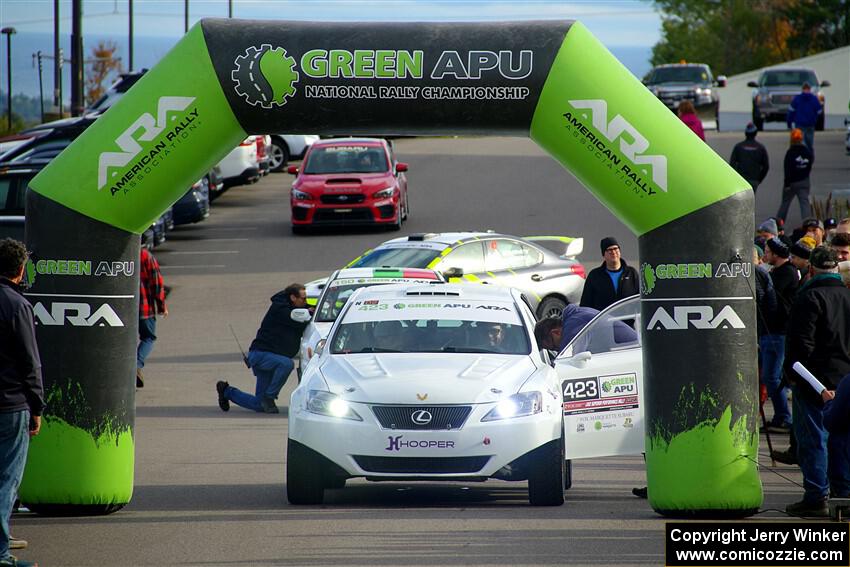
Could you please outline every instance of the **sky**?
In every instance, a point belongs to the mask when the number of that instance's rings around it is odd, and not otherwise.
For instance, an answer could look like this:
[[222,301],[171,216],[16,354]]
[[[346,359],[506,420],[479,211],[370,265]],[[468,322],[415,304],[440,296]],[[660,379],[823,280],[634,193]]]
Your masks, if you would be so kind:
[[[537,0],[233,0],[233,17],[245,19],[343,21],[478,21],[536,19],[580,20],[636,75],[649,69],[648,60],[650,49],[660,38],[661,19],[649,0],[570,1]],[[52,56],[53,44],[53,0],[0,0],[0,27],[12,26],[18,31],[12,38],[12,92],[38,96],[38,75],[33,56],[37,50]],[[134,68],[151,67],[184,33],[184,0],[134,0]],[[115,40],[126,61],[129,5],[128,0],[83,0],[83,34],[86,54],[99,40]],[[228,0],[189,0],[189,27],[204,17],[228,17]],[[70,55],[71,0],[59,0],[60,38],[67,59]],[[0,41],[0,90],[6,91],[6,41]],[[53,90],[52,61],[44,62],[44,89],[46,93]],[[68,68],[66,64],[64,84],[65,92],[69,89]]]

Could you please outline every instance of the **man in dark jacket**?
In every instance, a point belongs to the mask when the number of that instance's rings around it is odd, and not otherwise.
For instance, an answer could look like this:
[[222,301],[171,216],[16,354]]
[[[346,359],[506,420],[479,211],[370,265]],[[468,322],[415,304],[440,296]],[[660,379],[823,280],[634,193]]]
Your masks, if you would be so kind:
[[786,119],[788,128],[797,128],[802,131],[804,142],[811,152],[814,153],[813,143],[814,133],[818,119],[823,109],[822,105],[817,96],[811,93],[811,87],[806,81],[802,86],[802,91],[793,98],[788,110]]
[[847,497],[850,492],[850,380],[845,376],[841,381],[836,391],[824,390],[821,395],[824,402],[823,417],[824,428],[829,432],[827,445],[828,453],[828,465],[831,493],[837,496]]
[[607,237],[602,239],[600,246],[604,261],[602,265],[590,271],[587,277],[580,302],[581,307],[590,307],[601,311],[618,300],[639,293],[639,282],[636,270],[628,265],[621,257],[621,251],[617,240],[613,237]]
[[561,317],[550,317],[539,321],[535,327],[535,336],[540,347],[559,352],[599,313],[596,309],[569,304],[563,309]]
[[729,163],[751,186],[755,192],[767,174],[769,169],[769,161],[768,154],[764,146],[754,139],[759,129],[751,122],[745,127],[745,140],[735,145]]
[[20,286],[27,258],[27,252],[24,244],[9,238],[0,240],[0,565],[33,565],[28,562],[18,562],[9,554],[10,544],[9,521],[25,465],[30,437],[38,434],[41,424],[41,416],[44,406],[40,359],[36,341],[32,307],[22,294]]
[[279,413],[275,401],[294,367],[293,358],[299,350],[301,336],[308,323],[294,320],[292,314],[293,309],[306,308],[306,290],[302,284],[292,284],[271,297],[272,304],[263,319],[255,339],[250,346],[247,360],[256,378],[256,387],[254,396],[242,391],[221,380],[216,385],[220,409],[228,412],[231,401],[242,407],[258,412]]
[[801,217],[806,218],[811,216],[811,206],[809,202],[810,184],[810,174],[814,160],[814,156],[808,147],[802,143],[803,135],[799,129],[793,129],[790,135],[790,145],[785,155],[784,162],[784,179],[781,205],[776,216],[785,222],[792,199],[796,196],[799,202]]
[[778,236],[766,241],[764,261],[771,266],[770,278],[776,295],[777,308],[770,317],[766,318],[766,332],[759,337],[759,349],[761,360],[761,378],[766,387],[774,408],[774,415],[769,427],[787,432],[791,429],[792,418],[787,399],[788,390],[781,385],[782,370],[785,353],[786,337],[789,313],[793,304],[798,284],[798,273],[789,260],[790,252],[788,247]]
[[[810,258],[810,279],[801,287],[791,310],[787,339],[785,365],[789,378],[797,376],[792,369],[793,363],[800,362],[822,382],[828,390],[835,390],[850,370],[850,291],[843,284],[837,270],[838,262],[835,252],[826,246],[814,248]],[[828,464],[827,433],[823,421],[823,399],[807,382],[799,379],[792,386],[793,397],[794,427],[798,446],[797,455],[804,481],[804,496],[801,501],[787,506],[786,513],[797,516],[828,516],[827,498],[831,488],[837,496],[850,497],[850,487],[845,484],[843,478],[833,477]]]

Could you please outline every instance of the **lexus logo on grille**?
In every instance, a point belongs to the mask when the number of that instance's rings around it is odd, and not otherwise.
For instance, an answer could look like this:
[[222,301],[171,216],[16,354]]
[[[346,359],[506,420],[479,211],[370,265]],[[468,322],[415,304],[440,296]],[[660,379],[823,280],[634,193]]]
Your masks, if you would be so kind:
[[414,424],[419,425],[425,425],[429,424],[432,420],[432,414],[426,410],[417,410],[411,414],[411,418]]

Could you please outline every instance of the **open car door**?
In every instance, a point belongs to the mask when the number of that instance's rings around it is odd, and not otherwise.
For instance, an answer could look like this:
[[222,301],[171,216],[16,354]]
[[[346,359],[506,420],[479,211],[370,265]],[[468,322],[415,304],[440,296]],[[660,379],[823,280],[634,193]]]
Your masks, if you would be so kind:
[[644,453],[645,433],[642,358],[640,339],[640,298],[636,295],[612,304],[584,327],[555,359],[555,368],[561,383],[566,443],[566,459],[574,459]]

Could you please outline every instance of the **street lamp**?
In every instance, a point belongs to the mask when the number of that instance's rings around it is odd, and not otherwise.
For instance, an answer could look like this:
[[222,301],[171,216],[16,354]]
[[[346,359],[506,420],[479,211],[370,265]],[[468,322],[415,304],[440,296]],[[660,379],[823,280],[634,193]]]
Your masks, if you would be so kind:
[[12,126],[12,89],[11,66],[11,36],[16,33],[16,29],[13,27],[5,27],[0,29],[0,33],[6,34],[7,38],[7,108],[8,128],[11,133]]

